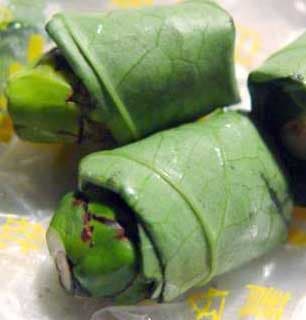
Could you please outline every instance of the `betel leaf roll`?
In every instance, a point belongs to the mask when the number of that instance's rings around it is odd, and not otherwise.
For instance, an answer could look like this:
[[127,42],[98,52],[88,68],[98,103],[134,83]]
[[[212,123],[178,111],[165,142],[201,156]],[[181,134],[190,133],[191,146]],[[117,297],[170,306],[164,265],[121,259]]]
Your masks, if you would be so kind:
[[158,133],[138,142],[110,151],[101,151],[85,157],[80,164],[78,190],[65,196],[58,208],[48,229],[47,238],[49,249],[55,259],[63,286],[72,294],[109,298],[118,303],[132,303],[146,298],[169,302],[191,288],[205,285],[214,277],[237,267],[269,251],[287,239],[287,224],[290,218],[291,200],[285,178],[278,164],[247,115],[232,111],[219,111],[197,122]]
[[269,58],[257,69],[250,74],[249,79],[249,84],[252,100],[252,115],[258,125],[262,128],[266,135],[274,144],[276,149],[283,161],[289,176],[292,189],[295,195],[296,202],[300,204],[306,204],[306,62],[305,58],[306,52],[306,32],[296,40],[274,54]]
[[239,100],[234,71],[233,57],[234,53],[235,31],[232,19],[226,11],[213,1],[205,0],[194,0],[166,6],[157,6],[98,13],[62,13],[55,15],[47,25],[46,29],[58,48],[47,53],[37,64],[13,77],[8,84],[7,92],[10,112],[18,135],[25,140],[44,142],[69,142],[93,140],[103,141],[109,139],[121,144],[136,140],[154,132],[189,121],[206,114],[218,107],[234,104]]

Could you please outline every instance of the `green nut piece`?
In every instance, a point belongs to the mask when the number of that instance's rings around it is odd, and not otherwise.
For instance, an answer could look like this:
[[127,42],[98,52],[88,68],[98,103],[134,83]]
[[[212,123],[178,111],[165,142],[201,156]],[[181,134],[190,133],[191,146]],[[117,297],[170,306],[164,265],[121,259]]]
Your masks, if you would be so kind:
[[17,133],[22,139],[34,142],[74,142],[78,141],[80,126],[80,110],[77,103],[72,101],[74,93],[73,87],[64,72],[55,70],[52,60],[47,63],[38,65],[24,70],[11,77],[7,85],[8,108],[13,120],[15,129]]
[[134,244],[127,236],[125,229],[117,220],[117,211],[108,205],[89,201],[81,196],[76,196],[70,193],[64,197],[57,211],[54,216],[47,233],[47,240],[50,253],[54,257],[56,265],[60,275],[60,279],[63,286],[68,292],[78,295],[84,295],[96,297],[111,297],[119,294],[125,290],[133,281],[137,275],[136,258],[136,250]]

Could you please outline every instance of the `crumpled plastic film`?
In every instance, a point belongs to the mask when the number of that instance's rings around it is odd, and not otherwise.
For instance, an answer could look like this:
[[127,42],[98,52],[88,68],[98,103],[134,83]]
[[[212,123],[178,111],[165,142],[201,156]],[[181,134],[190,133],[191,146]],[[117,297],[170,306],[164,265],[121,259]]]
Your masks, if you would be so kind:
[[173,320],[171,319],[179,320],[192,319],[193,315],[191,311],[186,302],[182,302],[180,303],[176,303],[159,305],[155,304],[149,304],[144,306],[130,307],[109,307],[97,312],[93,315],[92,320],[152,320],[156,319],[163,320]]
[[[178,301],[161,305],[146,301],[137,306],[120,307],[106,306],[102,301],[69,297],[60,287],[53,262],[48,253],[45,241],[45,232],[52,213],[61,195],[72,188],[76,183],[77,165],[81,155],[90,151],[73,146],[32,144],[23,142],[15,137],[6,110],[6,103],[3,93],[5,78],[39,56],[50,44],[41,28],[43,20],[61,9],[92,10],[133,7],[174,2],[170,0],[90,0],[86,1],[52,0],[0,0],[0,182],[0,279],[1,283],[0,296],[0,320],[182,320],[251,320],[255,319],[268,320],[306,320],[306,242],[306,208],[296,208],[293,214],[294,219],[289,231],[289,239],[288,244],[267,255],[223,276],[216,278],[206,287],[188,293]],[[250,101],[246,85],[246,81],[249,71],[257,66],[270,54],[300,34],[306,26],[306,0],[220,0],[221,4],[231,12],[235,19],[237,27],[237,74],[242,94],[242,103],[236,107],[250,109]],[[12,38],[8,39],[3,48],[3,30],[11,23],[18,21],[26,23],[27,28],[17,31],[12,28]],[[31,6],[32,15],[26,10],[27,6]]]

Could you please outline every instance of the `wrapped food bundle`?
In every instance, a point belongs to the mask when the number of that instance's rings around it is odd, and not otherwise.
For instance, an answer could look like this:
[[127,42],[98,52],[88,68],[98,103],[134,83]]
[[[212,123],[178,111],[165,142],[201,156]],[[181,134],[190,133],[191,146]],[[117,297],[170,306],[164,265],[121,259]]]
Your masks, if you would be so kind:
[[47,26],[47,31],[58,47],[47,54],[37,64],[12,78],[8,85],[9,110],[17,133],[22,139],[39,142],[76,142],[92,140],[97,141],[113,140],[120,144],[131,142],[154,132],[192,120],[211,111],[217,107],[233,104],[239,100],[235,78],[233,61],[235,33],[233,21],[229,14],[211,0],[192,0],[169,6],[149,7],[139,9],[87,14],[82,13],[68,14],[64,13],[54,16]]
[[306,98],[306,87],[305,83],[306,75],[306,65],[304,57],[306,50],[306,32],[302,36],[278,52],[274,54],[261,66],[250,74],[249,81],[249,86],[252,98],[253,106],[252,114],[256,122],[274,142],[283,160],[291,181],[291,186],[294,192],[297,203],[302,204],[306,204]]
[[55,260],[62,284],[71,294],[108,298],[117,303],[133,303],[146,298],[169,302],[193,287],[203,286],[215,276],[233,269],[265,253],[286,240],[291,208],[291,200],[285,178],[278,164],[247,115],[232,111],[217,111],[200,121],[156,134],[139,142],[110,151],[102,151],[85,157],[80,165],[78,190],[64,197],[52,220],[47,235],[49,249]]

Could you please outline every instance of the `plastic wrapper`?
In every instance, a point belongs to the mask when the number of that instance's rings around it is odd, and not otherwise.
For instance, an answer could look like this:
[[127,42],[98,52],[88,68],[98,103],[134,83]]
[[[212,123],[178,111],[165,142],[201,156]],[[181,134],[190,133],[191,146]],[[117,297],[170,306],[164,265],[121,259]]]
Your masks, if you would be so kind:
[[[6,113],[3,92],[5,77],[36,57],[49,45],[42,30],[42,23],[53,13],[62,9],[97,10],[166,3],[171,2],[164,0],[120,0],[60,1],[0,0],[0,60],[1,68],[0,83],[0,178],[0,279],[1,283],[0,296],[0,319],[47,320],[171,320],[219,320],[252,319],[275,320],[287,319],[302,320],[306,318],[306,228],[306,209],[296,208],[293,213],[294,219],[289,231],[289,239],[288,244],[232,272],[217,278],[200,290],[190,292],[173,303],[160,305],[145,301],[139,305],[126,307],[105,306],[102,301],[73,298],[67,295],[59,285],[53,262],[48,253],[45,242],[45,231],[53,210],[61,195],[75,186],[78,159],[90,150],[81,150],[78,146],[42,145],[21,142],[14,136],[11,125]],[[221,4],[234,16],[237,27],[237,72],[242,94],[242,104],[236,107],[250,109],[250,101],[246,87],[246,79],[249,71],[257,66],[270,54],[299,35],[305,27],[306,0],[221,0]],[[17,20],[25,26],[24,35],[14,34],[14,41],[9,42],[3,47],[2,28]]]

